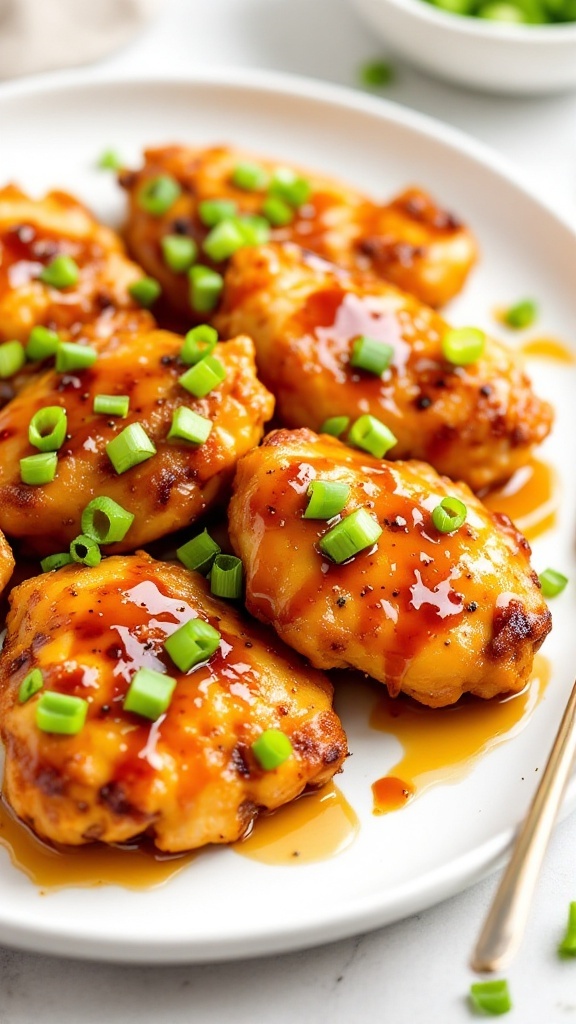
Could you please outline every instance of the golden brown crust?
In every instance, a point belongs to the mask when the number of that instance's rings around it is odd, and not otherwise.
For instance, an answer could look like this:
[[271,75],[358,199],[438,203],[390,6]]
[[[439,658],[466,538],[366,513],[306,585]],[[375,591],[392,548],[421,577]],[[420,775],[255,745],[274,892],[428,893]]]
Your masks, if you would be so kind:
[[2,532],[0,530],[0,595],[2,594],[8,583],[12,575],[14,569],[15,563],[11,549]]

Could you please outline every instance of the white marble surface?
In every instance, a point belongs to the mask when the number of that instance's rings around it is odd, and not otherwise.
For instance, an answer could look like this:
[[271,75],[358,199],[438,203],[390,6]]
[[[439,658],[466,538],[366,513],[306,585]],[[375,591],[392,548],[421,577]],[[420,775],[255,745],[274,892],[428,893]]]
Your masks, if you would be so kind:
[[[440,906],[381,931],[310,951],[262,960],[200,967],[132,968],[60,960],[0,949],[0,1024],[102,1024],[158,1024],[293,1023],[350,1024],[387,1021],[391,1024],[458,1024],[474,1019],[465,997],[472,977],[467,965],[470,948],[497,881],[493,877]],[[158,20],[127,49],[93,69],[93,75],[184,71],[203,67],[234,66],[272,68],[355,86],[358,66],[366,59],[382,56],[385,50],[342,0],[165,0]],[[396,82],[385,92],[388,97],[456,125],[488,143],[514,161],[533,188],[576,223],[576,93],[541,99],[506,99],[458,91],[429,79],[395,60]],[[554,953],[570,899],[576,899],[576,818],[574,814],[556,830],[543,873],[524,945],[508,973],[515,1006],[507,1020],[521,1024],[557,1024],[576,1019],[576,962],[560,962]]]

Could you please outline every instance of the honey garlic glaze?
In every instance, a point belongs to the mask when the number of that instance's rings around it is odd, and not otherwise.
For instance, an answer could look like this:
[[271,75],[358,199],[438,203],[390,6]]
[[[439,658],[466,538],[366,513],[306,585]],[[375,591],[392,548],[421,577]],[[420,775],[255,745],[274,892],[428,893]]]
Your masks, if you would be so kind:
[[512,737],[526,726],[536,706],[543,696],[550,678],[550,664],[544,656],[537,654],[531,681],[520,693],[484,701],[465,697],[455,705],[444,709],[430,709],[402,697],[394,700],[385,695],[380,696],[370,716],[370,727],[395,736],[403,746],[403,757],[390,770],[387,775],[375,781],[372,787],[375,814],[384,814],[401,808],[432,785],[459,781],[471,768],[477,757]]
[[480,495],[485,506],[492,511],[507,515],[524,536],[531,540],[554,527],[560,501],[561,491],[558,477],[552,466],[537,458],[532,458],[526,465],[518,469],[505,484]]
[[533,358],[572,365],[576,364],[576,355],[573,350],[560,340],[550,337],[535,337],[523,343],[520,349],[521,354],[528,358]]

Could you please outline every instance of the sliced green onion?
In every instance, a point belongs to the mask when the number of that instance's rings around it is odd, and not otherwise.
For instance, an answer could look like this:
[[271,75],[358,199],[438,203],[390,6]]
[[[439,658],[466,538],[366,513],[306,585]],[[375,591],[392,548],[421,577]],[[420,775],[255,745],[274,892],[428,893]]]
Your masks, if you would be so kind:
[[42,673],[37,667],[28,673],[20,685],[18,692],[18,703],[22,704],[27,702],[31,697],[42,689],[44,684]]
[[236,219],[228,218],[215,225],[206,237],[203,243],[203,249],[210,259],[216,262],[221,262],[227,259],[245,244],[244,236],[241,229],[238,225]]
[[169,636],[163,646],[176,666],[183,672],[187,672],[193,667],[208,660],[218,649],[222,635],[208,623],[202,619],[197,618],[190,620]]
[[231,179],[233,185],[245,191],[257,191],[262,190],[266,187],[268,180],[268,175],[265,169],[259,165],[255,163],[247,161],[242,161],[237,164],[232,172]]
[[60,343],[59,335],[55,332],[43,326],[39,325],[31,330],[26,347],[26,357],[32,361],[40,361],[55,355]]
[[175,439],[185,440],[196,445],[202,444],[209,438],[213,425],[211,421],[185,406],[180,406],[174,411],[171,426],[167,438],[168,440]]
[[538,313],[538,308],[536,303],[532,300],[523,300],[512,306],[506,310],[503,316],[504,322],[510,327],[516,329],[525,329],[531,326],[536,320]]
[[242,561],[235,556],[224,554],[218,554],[214,560],[210,574],[211,593],[219,597],[229,599],[238,599],[242,596],[243,574],[243,568]]
[[20,459],[20,467],[21,479],[23,483],[31,485],[41,485],[49,483],[53,481],[56,475],[57,465],[57,456],[56,452],[44,452]]
[[394,73],[391,65],[383,61],[376,60],[367,62],[360,67],[359,72],[359,76],[361,84],[369,88],[381,88],[390,84],[394,77]]
[[39,275],[41,281],[50,286],[60,290],[77,284],[79,277],[79,267],[73,258],[63,254],[55,256]]
[[203,224],[208,227],[213,227],[223,221],[234,217],[237,211],[237,206],[235,202],[231,200],[215,200],[205,200],[199,203],[198,208],[199,217]]
[[482,330],[472,327],[465,327],[457,329],[448,330],[443,337],[441,344],[443,357],[449,362],[455,365],[464,366],[476,362],[481,356],[484,350],[486,342],[486,335]]
[[99,158],[97,163],[98,169],[116,171],[122,167],[122,161],[116,150],[108,149],[103,152]]
[[138,194],[138,204],[142,210],[156,217],[160,217],[170,209],[179,197],[182,191],[178,181],[169,175],[160,175],[147,181]]
[[249,246],[256,246],[264,244],[270,240],[270,224],[264,217],[254,214],[236,218],[236,223],[243,236],[244,245]]
[[198,249],[196,242],[192,238],[182,235],[173,234],[164,236],[161,241],[161,245],[164,261],[167,267],[176,273],[182,273],[188,270],[195,261],[197,257]]
[[291,168],[278,168],[274,173],[271,180],[269,188],[269,194],[274,197],[282,200],[291,206],[297,208],[307,202],[311,193],[311,187],[309,182],[304,178],[298,175]]
[[572,957],[576,956],[576,902],[570,902],[569,907],[568,920],[565,934],[558,947],[558,953],[564,957]]
[[261,768],[266,771],[271,771],[277,768],[290,758],[293,752],[293,746],[288,736],[279,729],[266,729],[251,745],[251,749]]
[[338,514],[344,509],[350,494],[350,488],[348,484],[332,481],[318,480],[311,481],[306,494],[310,499],[304,513],[304,518],[327,520]]
[[156,454],[156,448],[140,423],[136,422],[129,425],[106,445],[106,452],[116,472],[120,475]]
[[558,595],[564,590],[568,582],[568,578],[554,569],[548,568],[538,576],[541,585],[543,596],[550,598]]
[[40,564],[43,573],[60,568],[65,565],[70,564],[73,560],[69,552],[59,553],[48,556],[42,560]]
[[88,702],[82,698],[51,691],[45,691],[40,697],[36,706],[36,725],[43,732],[68,735],[75,735],[80,732],[84,725],[88,709]]
[[180,353],[180,358],[186,365],[194,365],[206,356],[210,355],[217,344],[218,338],[218,333],[216,329],[206,324],[202,324],[188,331],[185,337]]
[[88,567],[94,567],[100,563],[102,557],[98,543],[93,539],[84,534],[80,534],[70,543],[70,554],[73,561]]
[[394,355],[394,350],[392,346],[367,336],[360,336],[353,342],[350,359],[350,365],[355,368],[361,369],[379,376],[389,367]]
[[262,206],[262,212],[271,225],[275,227],[281,227],[286,226],[294,220],[295,214],[293,208],[279,196],[270,195],[264,202]]
[[15,375],[24,365],[26,357],[23,345],[18,340],[11,340],[0,345],[0,379],[7,379]]
[[343,563],[365,549],[372,546],[379,538],[383,531],[376,519],[364,509],[357,509],[338,523],[320,539],[319,546],[322,552],[338,564]]
[[[494,2],[488,3],[479,8],[477,14],[479,18],[497,22],[513,24],[526,24],[528,20],[525,13],[514,3],[503,2],[503,0],[494,0]],[[469,14],[469,11],[464,12]]]
[[350,423],[350,418],[346,416],[337,416],[326,419],[320,428],[320,433],[328,434],[335,437],[340,437],[347,429]]
[[190,286],[190,299],[193,310],[200,313],[210,312],[215,308],[220,298],[224,284],[223,277],[218,273],[203,265],[195,265],[188,271]]
[[432,512],[432,520],[435,527],[440,533],[450,533],[459,529],[465,521],[467,516],[467,507],[461,500],[455,497],[448,496],[442,499],[439,505],[434,508]]
[[506,979],[473,983],[470,987],[470,998],[474,1007],[490,1015],[500,1015],[506,1013],[512,1008],[512,1004]]
[[67,429],[67,417],[66,410],[60,406],[47,406],[37,411],[31,419],[28,430],[29,443],[43,452],[57,451],[65,440]]
[[123,705],[124,710],[129,711],[154,721],[161,717],[169,708],[176,685],[176,679],[168,675],[143,667],[138,670],[132,677]]
[[128,413],[130,404],[130,397],[126,395],[108,395],[100,394],[95,396],[93,404],[93,411],[97,414],[103,414],[109,416],[118,416],[122,418],[126,417]]
[[205,396],[222,383],[226,376],[226,370],[222,363],[215,357],[210,355],[203,358],[184,373],[179,379],[179,383],[190,393],[196,397],[200,398]]
[[68,342],[60,342],[56,351],[56,359],[55,366],[57,372],[62,373],[83,370],[92,366],[97,358],[97,352],[92,347]]
[[348,435],[348,441],[355,446],[370,453],[377,458],[383,458],[391,448],[397,444],[397,439],[390,429],[378,419],[367,414],[360,417],[353,423]]
[[128,291],[131,297],[143,308],[150,308],[157,300],[161,294],[162,290],[160,283],[152,277],[144,276],[129,286]]
[[221,550],[220,546],[215,542],[206,529],[204,531],[177,549],[176,554],[178,558],[187,569],[205,574],[209,572],[216,556],[220,554]]
[[101,496],[92,500],[85,508],[82,513],[81,522],[82,533],[100,544],[109,544],[123,540],[134,520],[134,515],[107,496]]

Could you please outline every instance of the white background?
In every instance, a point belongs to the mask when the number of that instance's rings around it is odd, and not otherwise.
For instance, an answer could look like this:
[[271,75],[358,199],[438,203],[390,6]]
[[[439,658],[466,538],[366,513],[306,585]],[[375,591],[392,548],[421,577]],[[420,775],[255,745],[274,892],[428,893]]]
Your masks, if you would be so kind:
[[[460,1024],[473,1019],[465,998],[472,976],[467,967],[468,955],[495,886],[491,878],[466,893],[420,915],[375,933],[303,953],[226,965],[167,968],[127,968],[52,959],[0,949],[0,1024],[144,1024],[194,1022],[200,1024],[263,1024],[384,1022],[391,1024]],[[365,60],[385,55],[382,46],[341,0],[164,0],[159,18],[132,46],[95,68],[94,75],[109,73],[184,72],[198,68],[235,66],[272,68],[356,86],[358,66]],[[505,99],[457,90],[426,78],[395,60],[396,82],[385,91],[388,97],[456,125],[488,143],[514,161],[527,182],[576,224],[576,94],[540,99]],[[576,1019],[576,962],[558,962],[555,950],[570,899],[576,899],[576,818],[573,814],[555,833],[535,902],[525,943],[507,974],[516,1007],[506,1020],[520,1024],[555,1024]],[[415,179],[426,185],[426,168],[415,168]]]

